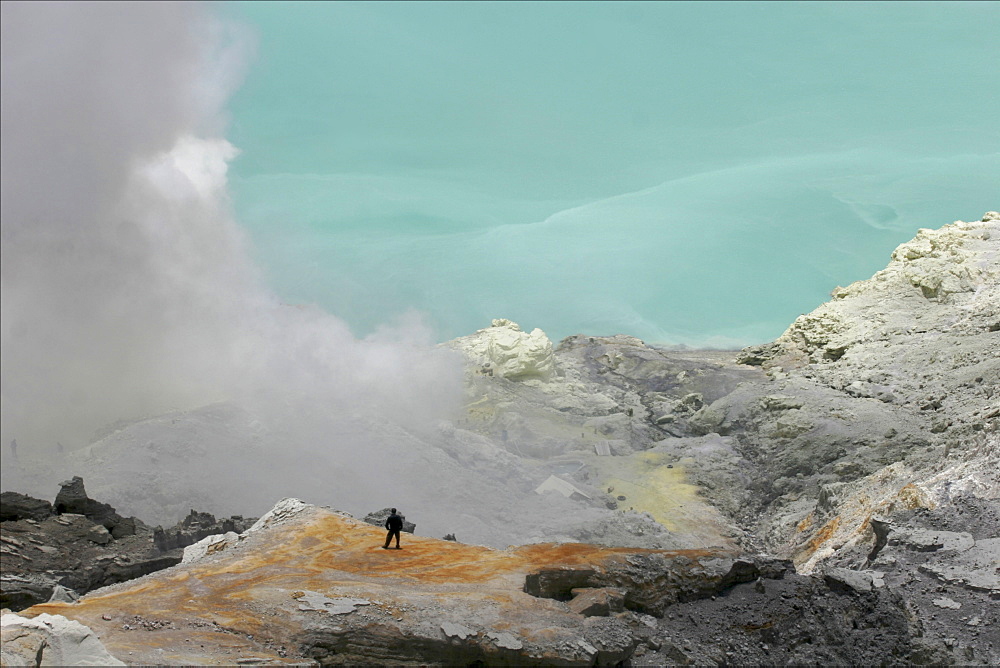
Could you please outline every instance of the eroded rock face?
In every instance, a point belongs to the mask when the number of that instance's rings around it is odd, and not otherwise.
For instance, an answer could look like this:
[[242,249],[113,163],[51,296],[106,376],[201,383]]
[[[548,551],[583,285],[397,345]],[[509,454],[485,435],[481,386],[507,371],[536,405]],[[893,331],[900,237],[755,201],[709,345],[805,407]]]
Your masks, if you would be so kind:
[[133,535],[116,538],[102,526],[81,515],[66,513],[43,521],[25,520],[3,522],[3,548],[0,552],[2,571],[0,578],[0,606],[17,611],[38,603],[46,602],[62,587],[76,594],[118,582],[126,581],[178,563],[180,554],[161,554],[153,547],[150,528],[141,525]]
[[[827,443],[821,457],[828,479],[820,484],[829,491],[804,523],[826,533],[826,537],[803,552],[801,562],[826,558],[834,551],[851,550],[856,541],[870,541],[867,519],[873,512],[885,514],[950,504],[957,493],[969,493],[996,502],[1000,497],[1000,476],[995,465],[1000,439],[996,394],[1000,375],[1000,332],[993,327],[1000,319],[1000,216],[992,212],[975,222],[957,222],[937,230],[922,230],[913,241],[900,245],[886,270],[834,293],[835,299],[797,320],[778,341],[780,351],[763,365],[783,388],[800,385],[799,398],[821,391],[830,398],[822,403],[808,402],[800,412],[809,410],[815,427],[803,435],[812,443]],[[829,413],[839,414],[838,421],[851,420],[870,431],[868,436],[840,428],[841,439],[831,440]],[[727,406],[728,420],[753,420],[753,414],[744,407]],[[783,447],[784,452],[810,452],[794,439]],[[776,444],[757,442],[761,452],[772,453]],[[786,484],[780,493],[799,491]]]
[[640,617],[646,624],[635,624],[640,640],[632,659],[633,665],[866,665],[919,663],[925,652],[918,639],[920,627],[907,612],[905,605],[895,592],[884,589],[865,592],[830,587],[822,578],[790,574],[780,579],[760,580],[735,585],[721,596],[679,603],[667,608],[662,619]]
[[[110,506],[93,500],[86,495],[81,478],[77,477],[63,485],[54,507],[60,514],[44,514],[54,505],[23,495],[4,494],[5,502],[15,496],[18,510],[5,516],[19,518],[4,520],[0,561],[0,605],[16,611],[55,598],[71,599],[95,588],[134,578],[177,563],[179,556],[160,555],[152,547],[149,528],[134,518],[123,518]],[[20,509],[25,508],[39,511],[31,514]]]
[[[913,240],[900,245],[892,254],[890,264],[871,278],[833,291],[834,300],[797,319],[777,341],[780,356],[793,355],[796,350],[813,362],[836,361],[855,345],[887,340],[916,333],[955,328],[962,330],[981,328],[986,331],[995,323],[997,312],[997,294],[1000,270],[996,261],[1000,220],[995,212],[989,212],[979,221],[967,222],[959,221],[936,230],[922,229]],[[973,304],[989,308],[970,309]]]

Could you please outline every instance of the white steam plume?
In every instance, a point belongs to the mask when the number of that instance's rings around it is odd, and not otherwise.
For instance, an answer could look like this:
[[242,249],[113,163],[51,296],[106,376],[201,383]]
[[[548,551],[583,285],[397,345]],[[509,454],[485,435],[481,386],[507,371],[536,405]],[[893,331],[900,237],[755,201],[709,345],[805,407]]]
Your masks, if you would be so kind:
[[[108,422],[225,401],[276,415],[270,428],[284,437],[273,446],[291,448],[336,427],[336,416],[361,414],[410,426],[450,410],[460,385],[456,361],[430,348],[431,335],[413,321],[358,342],[343,322],[315,308],[282,306],[263,285],[248,256],[240,229],[231,218],[226,189],[226,164],[236,151],[223,137],[225,100],[239,79],[252,39],[213,18],[202,5],[186,3],[3,3],[2,8],[2,433],[4,449],[16,437],[22,460],[44,461],[58,441],[71,449],[86,444],[94,430]],[[245,461],[233,475],[264,477],[268,473]],[[343,447],[362,449],[376,441],[359,435]],[[294,433],[299,413],[311,416],[306,431]],[[5,459],[4,476],[9,479],[14,463]]]

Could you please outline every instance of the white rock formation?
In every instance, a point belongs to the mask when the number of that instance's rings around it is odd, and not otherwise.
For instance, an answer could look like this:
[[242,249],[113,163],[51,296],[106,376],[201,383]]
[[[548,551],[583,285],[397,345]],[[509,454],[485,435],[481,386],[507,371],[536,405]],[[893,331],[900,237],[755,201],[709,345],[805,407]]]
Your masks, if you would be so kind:
[[242,535],[247,535],[268,527],[274,524],[279,524],[311,506],[298,499],[289,497],[281,500],[269,511],[265,514],[251,527]]
[[276,525],[280,525],[304,510],[313,507],[298,499],[289,497],[281,500],[248,529],[240,535],[231,531],[224,534],[216,534],[208,536],[195,543],[184,548],[182,563],[192,563],[226,550],[232,548],[251,535]]
[[518,324],[506,319],[493,319],[491,327],[479,330],[475,334],[454,340],[452,344],[468,358],[472,367],[482,374],[516,380],[532,378],[547,379],[553,374],[555,367],[552,343],[541,329],[536,328],[529,333],[523,332]]
[[833,299],[808,314],[800,316],[776,341],[783,349],[800,351],[812,362],[837,361],[857,342],[894,341],[895,337],[936,329],[960,327],[973,319],[995,318],[1000,304],[1000,213],[988,212],[980,221],[968,222],[959,221],[936,230],[921,229],[913,240],[902,244],[893,252],[888,266],[870,278],[833,291]]
[[[799,567],[806,572],[835,553],[861,552],[872,540],[867,517],[901,508],[934,508],[964,494],[996,503],[1000,498],[1000,474],[995,463],[1000,446],[1000,413],[996,391],[1000,381],[1000,213],[988,212],[980,221],[952,223],[937,230],[924,229],[894,251],[888,267],[870,278],[833,291],[834,299],[797,319],[779,339],[764,367],[775,377],[805,380],[853,398],[855,415],[864,407],[882,407],[885,418],[892,414],[906,426],[886,427],[884,438],[874,440],[868,451],[893,447],[908,429],[911,446],[900,449],[893,462],[869,475],[849,482],[828,484],[816,514],[807,520],[823,518],[815,529],[826,537]],[[879,421],[857,419],[877,432]],[[864,453],[853,455],[858,462]]]
[[27,618],[14,614],[4,614],[0,619],[0,632],[2,636],[2,654],[0,660],[3,666],[122,666],[126,665],[108,652],[95,633],[88,627],[59,615],[51,615],[44,613],[32,618]]
[[208,536],[195,543],[184,548],[183,555],[181,563],[192,563],[205,558],[205,557],[225,550],[239,542],[240,536],[234,532],[228,532],[224,534],[217,534]]

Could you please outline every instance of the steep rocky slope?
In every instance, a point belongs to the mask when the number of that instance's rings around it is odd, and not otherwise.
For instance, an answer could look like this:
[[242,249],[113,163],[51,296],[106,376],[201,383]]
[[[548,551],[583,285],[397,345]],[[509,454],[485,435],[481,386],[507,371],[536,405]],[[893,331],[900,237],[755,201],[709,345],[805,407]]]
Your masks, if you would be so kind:
[[[741,426],[746,452],[755,459],[761,493],[756,501],[769,512],[759,531],[777,546],[784,538],[799,560],[809,564],[860,542],[870,544],[871,530],[866,526],[867,514],[919,508],[937,508],[968,495],[994,504],[1000,494],[997,466],[1000,416],[1000,216],[989,212],[982,221],[948,225],[939,230],[922,230],[913,241],[900,245],[887,268],[871,278],[834,291],[834,299],[799,319],[773,344],[743,353],[742,360],[761,364],[772,379],[773,392],[794,398],[778,412],[777,432],[750,428],[768,409],[736,396],[709,407],[702,416],[707,428],[730,431]],[[996,526],[981,528],[996,535]],[[795,525],[798,535],[787,533]]]

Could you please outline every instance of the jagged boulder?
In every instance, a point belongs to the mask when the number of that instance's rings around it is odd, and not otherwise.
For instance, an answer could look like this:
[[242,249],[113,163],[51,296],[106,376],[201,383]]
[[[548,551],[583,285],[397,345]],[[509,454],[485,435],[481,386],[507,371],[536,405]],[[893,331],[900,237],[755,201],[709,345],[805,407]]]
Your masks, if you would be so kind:
[[90,499],[86,492],[83,479],[79,476],[75,476],[70,480],[64,481],[53,505],[57,514],[78,514],[83,515],[94,522],[101,525],[110,532],[117,529],[118,537],[134,534],[135,530],[134,517],[132,522],[125,522],[126,519],[117,513],[113,506]]
[[82,593],[104,586],[129,580],[178,563],[181,557],[177,553],[161,555],[153,547],[149,529],[139,522],[135,534],[117,538],[103,526],[80,514],[65,513],[39,521],[28,519],[4,523],[0,556],[0,606],[17,611],[47,601],[58,595],[60,587]]
[[568,600],[572,598],[574,589],[582,589],[592,587],[597,571],[592,568],[584,567],[561,567],[544,569],[526,576],[524,590],[528,594],[541,598],[550,598],[558,600]]
[[832,590],[837,591],[869,592],[873,589],[874,583],[872,575],[865,572],[836,567],[830,567],[824,573],[824,578],[826,583]]
[[254,518],[233,517],[217,521],[213,515],[192,510],[188,517],[171,529],[154,531],[135,518],[123,518],[110,506],[89,498],[79,476],[63,484],[56,505],[63,512],[52,515],[49,503],[20,494],[5,491],[3,498],[6,515],[0,549],[0,606],[17,611],[50,600],[70,600],[79,593],[85,593],[97,588],[133,579],[181,562],[180,549],[208,536],[248,531],[255,522]]

